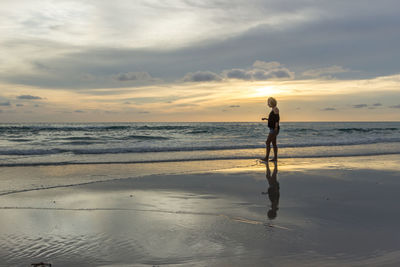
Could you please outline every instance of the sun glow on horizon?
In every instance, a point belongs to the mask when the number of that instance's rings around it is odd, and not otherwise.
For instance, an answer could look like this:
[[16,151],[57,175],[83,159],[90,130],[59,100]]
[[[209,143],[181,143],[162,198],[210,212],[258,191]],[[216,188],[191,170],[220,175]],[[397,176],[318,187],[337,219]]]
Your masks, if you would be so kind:
[[[363,120],[368,112],[368,120],[374,119],[379,120],[384,116],[386,120],[400,120],[397,101],[399,81],[398,76],[384,77],[367,80],[303,80],[259,82],[230,80],[230,81],[202,83],[181,83],[163,84],[150,86],[85,90],[55,90],[26,86],[14,86],[10,85],[1,87],[2,94],[12,100],[3,103],[0,114],[3,122],[22,121],[200,121],[256,121],[266,111],[266,99],[271,96],[277,98],[279,107],[282,111],[282,116],[285,121],[319,121],[324,120],[335,121],[338,117],[349,116],[343,114],[351,114],[348,120]],[[22,95],[40,96],[40,99],[18,99]],[[375,95],[376,89],[381,92],[379,96]]]
[[252,97],[268,97],[274,95],[279,95],[280,90],[274,86],[264,86],[262,87],[257,87],[254,89],[255,93],[250,95]]

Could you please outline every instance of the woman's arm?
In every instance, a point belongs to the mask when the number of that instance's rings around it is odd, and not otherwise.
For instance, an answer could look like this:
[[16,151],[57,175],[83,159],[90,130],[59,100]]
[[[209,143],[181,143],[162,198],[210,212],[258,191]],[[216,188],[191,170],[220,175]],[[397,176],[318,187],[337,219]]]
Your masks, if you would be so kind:
[[276,117],[275,128],[274,126],[275,130],[278,130],[279,126],[279,110],[276,106],[274,109],[275,119]]

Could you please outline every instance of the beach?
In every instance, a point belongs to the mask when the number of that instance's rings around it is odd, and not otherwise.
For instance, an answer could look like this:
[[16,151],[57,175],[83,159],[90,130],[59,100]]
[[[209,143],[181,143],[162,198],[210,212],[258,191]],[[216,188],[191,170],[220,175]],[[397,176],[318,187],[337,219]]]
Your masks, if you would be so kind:
[[0,5],[0,267],[126,267],[130,266],[229,267],[328,267],[345,266],[400,267],[400,52],[400,1],[264,1],[124,0],[108,1],[4,0]]
[[[161,265],[184,266],[394,266],[400,265],[400,235],[398,229],[400,214],[398,206],[400,183],[399,177],[400,155],[395,155],[281,159],[276,166],[269,162],[270,173],[266,168],[266,164],[256,159],[118,164],[91,164],[51,166],[28,166],[2,167],[0,174],[2,193],[0,197],[1,228],[0,233],[0,266],[27,266],[36,262],[47,262],[57,266],[146,266]],[[275,174],[277,184],[267,182]],[[270,191],[271,185],[276,192]]]

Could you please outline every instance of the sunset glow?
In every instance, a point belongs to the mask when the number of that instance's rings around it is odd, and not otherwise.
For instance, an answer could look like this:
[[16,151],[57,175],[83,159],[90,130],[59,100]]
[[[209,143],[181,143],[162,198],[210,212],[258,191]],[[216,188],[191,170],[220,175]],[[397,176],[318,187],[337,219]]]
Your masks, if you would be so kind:
[[[288,8],[277,3],[244,5],[240,1],[215,3],[211,1],[201,6],[178,0],[172,5],[158,1],[118,1],[114,4],[102,1],[53,1],[47,0],[38,5],[35,1],[2,2],[0,37],[0,118],[1,122],[126,121],[259,121],[265,112],[267,98],[272,95],[278,99],[284,121],[357,120],[400,120],[400,81],[397,50],[400,38],[390,33],[391,29],[397,31],[399,23],[393,8],[378,12],[374,5],[334,5],[327,2],[317,6],[302,0]],[[376,17],[377,26],[371,29],[368,23],[370,16]],[[358,35],[353,34],[346,25],[358,26]],[[378,42],[388,37],[391,42]]]

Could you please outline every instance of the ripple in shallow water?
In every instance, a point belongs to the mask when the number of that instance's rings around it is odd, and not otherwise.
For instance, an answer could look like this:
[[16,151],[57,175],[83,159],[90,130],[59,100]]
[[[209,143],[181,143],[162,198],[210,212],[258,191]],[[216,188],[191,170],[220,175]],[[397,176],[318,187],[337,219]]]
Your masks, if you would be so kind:
[[92,235],[78,235],[74,236],[68,235],[48,235],[41,237],[34,237],[22,235],[10,235],[1,237],[0,250],[0,257],[3,261],[0,265],[4,263],[8,265],[15,265],[42,261],[60,264],[67,264],[77,263],[86,265],[114,263],[124,261],[141,261],[146,254],[146,251],[135,240],[130,237],[122,236],[116,236],[112,237],[103,233]]

